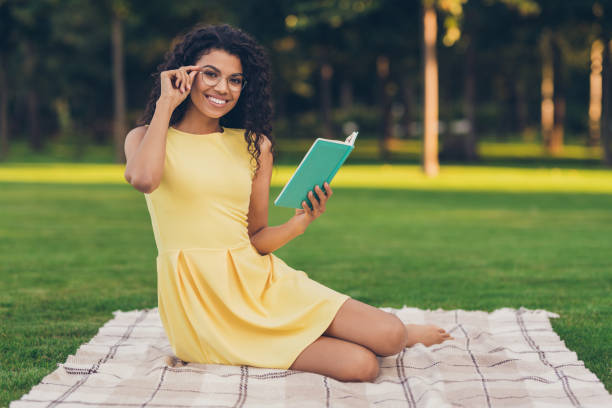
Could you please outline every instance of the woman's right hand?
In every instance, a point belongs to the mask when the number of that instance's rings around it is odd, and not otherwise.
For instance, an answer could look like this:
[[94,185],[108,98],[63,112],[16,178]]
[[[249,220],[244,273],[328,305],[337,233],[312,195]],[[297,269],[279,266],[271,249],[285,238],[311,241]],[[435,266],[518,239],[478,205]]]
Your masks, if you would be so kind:
[[164,71],[160,73],[160,77],[161,93],[159,99],[167,102],[173,110],[184,101],[190,92],[193,81],[195,77],[202,69],[201,67],[193,65],[191,66],[183,66],[177,69]]

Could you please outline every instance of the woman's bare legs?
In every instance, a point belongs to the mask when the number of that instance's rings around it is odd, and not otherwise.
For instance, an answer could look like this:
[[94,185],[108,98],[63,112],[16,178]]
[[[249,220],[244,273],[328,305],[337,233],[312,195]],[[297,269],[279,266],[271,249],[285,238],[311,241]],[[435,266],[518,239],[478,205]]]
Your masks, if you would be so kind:
[[397,316],[356,300],[350,298],[341,307],[330,325],[323,335],[304,350],[290,368],[296,370],[312,372],[330,376],[342,381],[372,381],[378,374],[378,361],[375,355],[386,356],[397,354],[403,349],[420,342],[427,346],[452,339],[443,329],[433,325],[404,324]]
[[404,324],[397,316],[351,298],[345,302],[328,328],[323,334],[360,344],[367,347],[378,355],[385,356],[396,354],[405,348],[420,342],[427,346],[440,343],[453,338],[443,329],[434,325]]
[[347,341],[325,336],[320,337],[303,350],[291,366],[290,369],[321,374],[334,378],[340,381],[362,382],[374,380],[378,375],[380,368],[375,354],[368,349],[360,345]]

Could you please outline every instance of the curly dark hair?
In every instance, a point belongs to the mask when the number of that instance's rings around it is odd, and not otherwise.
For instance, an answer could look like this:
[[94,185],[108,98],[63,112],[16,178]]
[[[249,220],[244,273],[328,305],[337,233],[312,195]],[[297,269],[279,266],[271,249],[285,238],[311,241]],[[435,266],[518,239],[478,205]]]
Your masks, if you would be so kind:
[[[212,50],[223,50],[240,59],[247,82],[234,108],[219,120],[222,127],[245,129],[244,138],[247,144],[246,148],[256,163],[256,171],[260,165],[260,143],[264,134],[271,141],[273,155],[275,155],[275,141],[272,135],[272,119],[270,67],[266,52],[252,37],[239,29],[226,24],[220,25],[204,25],[198,24],[183,36],[173,49],[165,54],[164,61],[157,68],[157,72],[152,75],[156,80],[143,114],[137,125],[149,124],[155,111],[157,101],[161,94],[160,73],[164,71],[195,64],[199,58]],[[169,122],[170,127],[182,119],[187,109],[190,98],[186,98],[174,111]]]

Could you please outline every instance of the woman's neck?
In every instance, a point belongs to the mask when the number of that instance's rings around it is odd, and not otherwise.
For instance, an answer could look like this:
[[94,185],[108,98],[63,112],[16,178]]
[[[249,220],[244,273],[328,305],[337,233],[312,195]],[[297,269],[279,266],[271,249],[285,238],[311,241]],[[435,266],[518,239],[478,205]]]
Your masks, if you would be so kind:
[[219,118],[211,118],[202,114],[198,111],[193,106],[189,106],[182,119],[174,127],[179,130],[189,133],[198,134],[206,134],[223,131],[219,123]]

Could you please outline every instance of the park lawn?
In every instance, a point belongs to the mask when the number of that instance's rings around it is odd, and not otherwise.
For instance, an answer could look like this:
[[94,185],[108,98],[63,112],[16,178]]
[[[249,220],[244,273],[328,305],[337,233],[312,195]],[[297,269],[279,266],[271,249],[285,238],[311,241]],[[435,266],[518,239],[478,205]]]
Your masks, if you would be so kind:
[[[400,164],[384,164],[380,165],[362,164],[348,164],[343,166],[334,179],[333,186],[367,188],[412,189],[446,191],[451,190],[462,191],[539,192],[578,192],[612,194],[612,171],[604,169],[494,167],[482,165],[472,166],[444,165],[436,178],[430,178],[425,176],[418,165]],[[126,184],[124,177],[125,165],[111,164],[46,163],[10,163],[0,166],[0,182],[34,182],[104,184]],[[282,187],[293,173],[297,165],[274,165],[271,182],[272,187]]]
[[[480,140],[477,145],[477,152],[480,157],[487,159],[537,159],[542,160],[556,158],[560,159],[587,160],[597,160],[601,158],[603,153],[600,146],[588,146],[576,144],[565,144],[562,150],[553,157],[546,151],[541,143],[530,142],[492,141]],[[403,139],[393,138],[388,140],[387,147],[393,157],[418,158],[422,155],[422,139]],[[379,155],[379,140],[370,138],[361,138],[355,145],[355,150],[351,154],[351,158],[366,159],[377,159]],[[313,142],[309,139],[286,139],[280,138],[278,142],[278,150],[289,154],[293,153],[299,156],[305,153]],[[441,139],[441,145],[445,142]]]
[[[571,165],[580,162],[592,165],[601,165],[602,151],[601,146],[587,146],[576,141],[566,142],[559,153],[551,155],[545,150],[542,144],[535,141],[521,141],[515,137],[505,141],[482,138],[477,145],[477,153],[481,159],[488,162],[492,161],[509,160],[513,162],[537,162],[543,164],[567,163]],[[109,144],[99,145],[88,142],[80,151],[78,146],[57,139],[47,143],[41,152],[32,152],[27,140],[17,139],[11,141],[10,155],[5,159],[5,163],[50,163],[80,162],[87,163],[114,163],[114,147]],[[386,145],[390,155],[389,160],[419,162],[422,154],[422,140],[413,138],[407,139],[391,138]],[[278,137],[276,149],[282,162],[297,164],[312,144],[316,135],[311,138],[292,138]],[[348,162],[371,162],[380,160],[380,148],[378,139],[361,135],[355,145],[355,149],[351,154]],[[444,138],[441,138],[439,148],[443,148]]]
[[[612,172],[584,170],[556,173],[550,177],[566,177],[556,188],[549,188],[548,172],[541,181],[537,170],[508,171],[505,185],[526,186],[527,190],[501,188],[490,181],[492,169],[483,171],[480,178],[472,169],[448,169],[452,180],[389,183],[383,190],[369,185],[351,186],[351,182],[339,183],[324,215],[311,225],[306,233],[274,252],[291,266],[306,271],[311,278],[359,300],[376,306],[484,310],[506,307],[543,308],[561,315],[552,321],[553,328],[612,392],[612,297],[612,271],[609,251],[612,246]],[[96,333],[98,328],[112,317],[112,311],[156,307],[155,243],[143,195],[111,176],[112,180],[76,180],[59,182],[9,181],[4,167],[0,173],[0,229],[1,260],[0,265],[0,407],[21,396]],[[270,225],[282,224],[292,215],[292,210],[270,206]],[[277,176],[270,198],[276,197],[283,176]],[[359,168],[345,167],[341,172],[359,174]],[[371,171],[390,171],[382,166]]]

